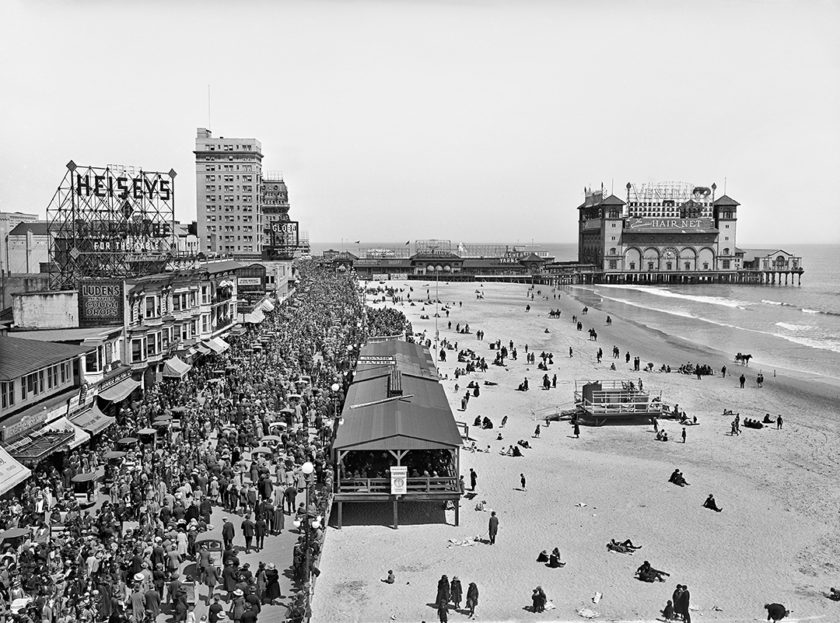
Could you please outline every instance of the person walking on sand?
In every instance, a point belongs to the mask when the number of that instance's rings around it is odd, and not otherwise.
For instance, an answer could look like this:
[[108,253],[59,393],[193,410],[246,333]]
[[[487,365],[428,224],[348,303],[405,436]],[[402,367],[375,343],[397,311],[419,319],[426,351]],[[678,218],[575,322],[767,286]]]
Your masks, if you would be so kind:
[[470,583],[468,588],[467,595],[466,606],[469,612],[469,617],[474,619],[475,613],[475,609],[478,604],[479,596],[479,592],[476,584],[473,582]]
[[723,365],[721,369],[722,377],[723,378],[725,378],[727,369],[726,365]]
[[740,388],[743,389],[745,385],[746,378],[743,373],[742,373],[739,378]]
[[497,532],[498,532],[499,521],[495,511],[491,511],[491,516],[489,519],[489,535],[490,545],[495,544]]
[[538,423],[533,434],[534,438],[540,438],[540,426]]
[[781,414],[777,416],[776,421],[776,426],[777,430],[781,430],[782,429],[783,421],[782,416]]
[[477,480],[477,474],[474,470],[473,468],[470,468],[471,491],[475,491]]
[[683,443],[686,443],[686,435],[687,437],[686,428],[684,427],[682,427],[682,432],[681,434]]
[[527,491],[526,484],[526,479],[523,473],[521,473],[520,476],[521,489],[524,491]]
[[573,431],[576,439],[579,439],[580,431],[579,425],[577,421],[575,421],[573,425]]
[[572,358],[573,356],[573,349],[570,345],[569,350],[569,357]]

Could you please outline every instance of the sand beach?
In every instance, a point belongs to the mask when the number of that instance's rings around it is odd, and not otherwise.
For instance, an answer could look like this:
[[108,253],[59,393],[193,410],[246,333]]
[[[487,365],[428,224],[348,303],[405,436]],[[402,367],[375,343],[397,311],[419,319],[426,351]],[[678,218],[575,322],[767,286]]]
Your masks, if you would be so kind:
[[[583,307],[568,291],[544,287],[530,299],[526,284],[439,283],[439,299],[451,309],[439,319],[440,336],[493,361],[490,341],[515,342],[518,360],[455,380],[456,350],[438,365],[456,420],[466,421],[479,448],[490,446],[492,452],[461,452],[461,473],[469,477],[470,467],[479,474],[475,499],[461,501],[461,526],[454,526],[454,513],[429,504],[400,508],[401,527],[393,530],[389,506],[345,505],[343,529],[329,528],[313,602],[313,621],[438,621],[434,603],[439,576],[459,577],[464,587],[475,581],[481,591],[475,621],[583,621],[655,621],[678,583],[690,587],[693,621],[765,621],[764,603],[781,602],[791,610],[790,620],[840,621],[840,605],[824,597],[830,586],[840,585],[840,504],[837,399],[840,392],[836,379],[765,370],[764,387],[756,386],[756,362],[745,368],[733,362],[734,344],[704,349],[616,316],[607,326],[606,314],[590,306],[580,333],[570,319]],[[637,382],[640,377],[646,388],[697,417],[700,425],[688,427],[686,444],[681,441],[677,422],[661,420],[672,441],[657,442],[651,425],[583,427],[577,440],[568,422],[542,423],[541,415],[572,406],[575,379],[618,379]],[[727,378],[631,371],[636,355],[645,364],[709,363],[716,371],[726,364]],[[730,436],[731,417],[721,413],[728,408],[745,418],[784,415],[783,430],[771,426]],[[434,307],[398,303],[417,331],[434,338]],[[525,347],[555,355],[547,375],[557,375],[557,388],[541,389],[542,371],[525,362]],[[634,578],[634,570],[645,560],[670,574],[665,583],[644,583]],[[497,544],[451,545],[449,539],[487,538],[490,509],[499,515]],[[556,608],[537,614],[530,612],[531,592],[539,584]],[[540,551],[559,547],[566,567],[555,570],[535,561]],[[413,289],[412,300],[435,296],[435,281],[390,284]],[[643,546],[633,554],[619,554],[605,549],[610,538]],[[460,411],[465,385],[475,378],[481,385],[481,395]],[[498,454],[521,438],[533,445],[520,459]],[[667,482],[674,468],[681,469],[690,485],[681,488]],[[471,425],[476,415],[488,416],[497,427],[486,431]],[[701,506],[710,492],[724,511],[718,514]],[[390,568],[396,573],[395,585],[380,582]],[[467,620],[468,615],[450,610],[449,621]],[[455,324],[469,324],[472,334],[457,334]],[[531,390],[514,391],[527,376]],[[473,510],[479,500],[487,500],[487,511]],[[561,318],[549,318],[549,309],[562,309]],[[520,489],[520,473],[527,477],[527,492]],[[588,328],[598,331],[598,342],[589,340]],[[595,362],[598,346],[605,352],[601,363]],[[739,388],[739,373],[748,377],[744,389]],[[620,348],[621,358],[612,359],[612,346]],[[486,332],[483,342],[475,339],[478,328]],[[531,438],[537,424],[541,424],[540,438]],[[497,429],[505,414],[509,417],[504,430]]]

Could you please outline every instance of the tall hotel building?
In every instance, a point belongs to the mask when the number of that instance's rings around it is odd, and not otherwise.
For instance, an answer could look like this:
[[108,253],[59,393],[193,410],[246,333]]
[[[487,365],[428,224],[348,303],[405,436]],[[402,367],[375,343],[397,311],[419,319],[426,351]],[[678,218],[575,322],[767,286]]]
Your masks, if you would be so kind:
[[198,234],[200,251],[211,254],[253,254],[262,252],[264,238],[261,202],[262,154],[260,141],[253,138],[214,138],[208,129],[198,128],[195,145],[196,167],[196,191]]

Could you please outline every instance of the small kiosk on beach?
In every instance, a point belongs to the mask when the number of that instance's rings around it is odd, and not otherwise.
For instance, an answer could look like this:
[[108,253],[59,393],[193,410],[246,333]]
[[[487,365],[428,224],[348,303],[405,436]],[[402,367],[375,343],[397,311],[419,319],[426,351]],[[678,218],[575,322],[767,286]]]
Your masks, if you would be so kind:
[[420,501],[454,505],[455,523],[459,525],[460,474],[459,453],[462,440],[429,351],[422,346],[394,339],[365,345],[360,352],[353,383],[349,387],[333,444],[334,462],[334,501],[337,505],[337,526],[341,528],[343,505],[348,502],[392,502],[394,528],[398,527],[398,506],[400,501],[415,502]]
[[663,405],[660,392],[654,395],[641,389],[631,381],[611,380],[577,380],[575,384],[574,396],[575,404],[575,415],[580,423],[598,426],[610,423],[619,424],[646,424],[654,417],[658,418],[662,416]]

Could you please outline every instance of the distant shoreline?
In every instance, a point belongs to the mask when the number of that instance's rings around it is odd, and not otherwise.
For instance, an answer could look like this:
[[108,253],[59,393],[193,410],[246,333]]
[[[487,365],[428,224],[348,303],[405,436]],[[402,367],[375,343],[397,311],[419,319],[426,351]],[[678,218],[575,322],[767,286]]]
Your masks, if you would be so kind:
[[[614,319],[612,326],[595,327],[599,334],[612,340],[617,344],[624,342],[638,346],[644,344],[643,364],[652,361],[656,371],[664,363],[674,369],[683,363],[692,362],[711,365],[719,378],[721,366],[727,365],[727,376],[739,376],[742,372],[752,380],[763,364],[766,378],[765,387],[773,386],[782,391],[788,390],[800,397],[808,397],[821,402],[823,407],[832,407],[840,397],[840,380],[830,376],[780,367],[772,368],[755,360],[748,366],[742,366],[734,361],[734,353],[728,353],[710,346],[672,335],[661,329],[647,325],[636,319],[612,311],[606,312],[591,303],[586,303],[591,309],[595,308],[602,313],[609,313]],[[566,314],[575,314],[579,315],[584,304],[570,289],[564,289],[558,302]],[[626,323],[633,327],[631,336],[620,324]],[[577,304],[574,308],[567,302],[572,299]],[[776,376],[767,373],[768,369],[775,370]],[[587,316],[583,316],[582,319],[586,325]],[[606,352],[607,347],[601,346]]]

